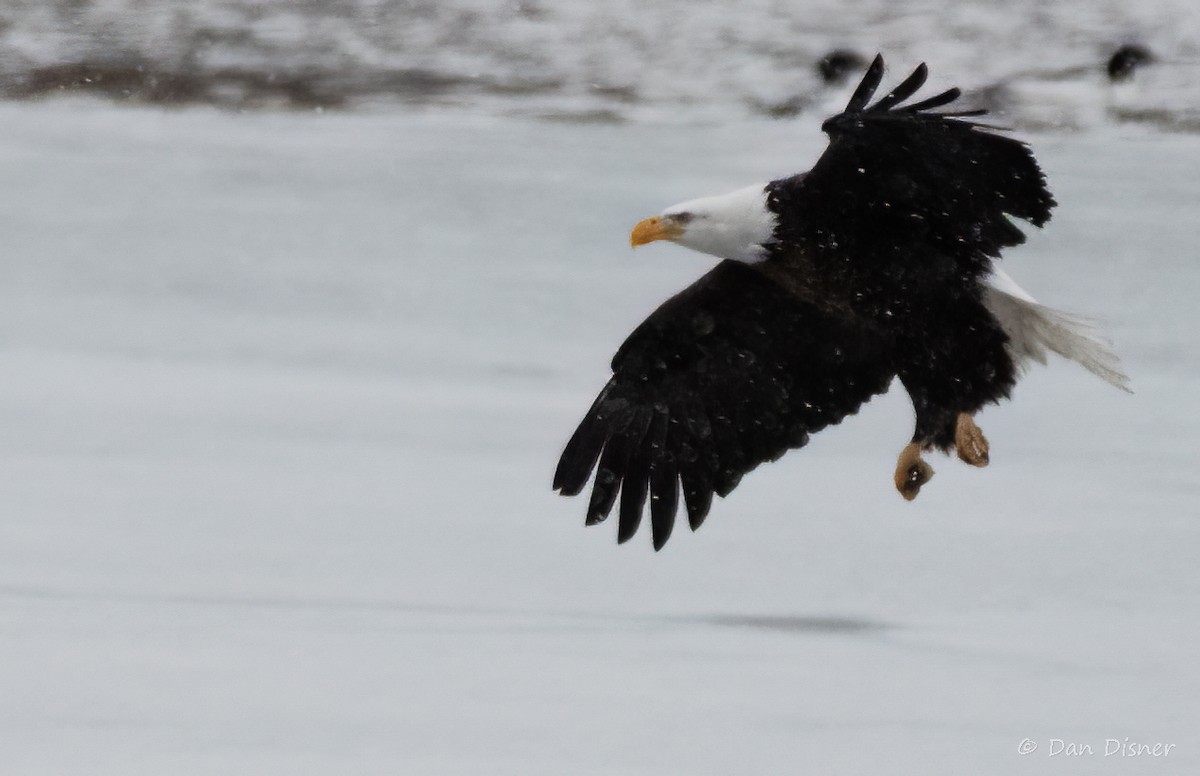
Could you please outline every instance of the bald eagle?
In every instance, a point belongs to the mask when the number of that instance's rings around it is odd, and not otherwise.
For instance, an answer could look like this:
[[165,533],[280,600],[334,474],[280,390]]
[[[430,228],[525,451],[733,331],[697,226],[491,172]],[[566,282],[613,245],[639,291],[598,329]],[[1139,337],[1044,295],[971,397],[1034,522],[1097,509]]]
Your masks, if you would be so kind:
[[724,260],[656,310],[625,340],[612,361],[612,375],[566,444],[552,486],[567,497],[581,493],[596,470],[586,514],[587,525],[605,521],[620,495],[618,542],[630,540],[640,525],[648,496],[654,549],[667,543],[682,498],[691,529],[699,527],[710,511],[713,495],[727,497],[747,472],[806,444],[812,434],[840,421],[899,378],[915,408],[915,431],[899,456],[892,480],[902,496],[911,501],[933,474],[921,453],[954,449],[964,462],[981,468],[989,462],[989,445],[972,417],[984,406],[1008,397],[1022,367],[1032,359],[1044,363],[1047,348],[1071,359],[1118,387],[1128,389],[1116,357],[1083,321],[1038,304],[993,264],[1003,249],[1025,242],[1016,218],[1041,228],[1056,205],[1028,145],[971,120],[983,111],[934,111],[960,97],[957,88],[905,105],[927,79],[924,63],[882,99],[870,104],[884,73],[883,59],[877,55],[843,111],[822,123],[831,141],[811,170],[719,196],[690,200],[636,224],[630,238],[634,247],[664,239]]

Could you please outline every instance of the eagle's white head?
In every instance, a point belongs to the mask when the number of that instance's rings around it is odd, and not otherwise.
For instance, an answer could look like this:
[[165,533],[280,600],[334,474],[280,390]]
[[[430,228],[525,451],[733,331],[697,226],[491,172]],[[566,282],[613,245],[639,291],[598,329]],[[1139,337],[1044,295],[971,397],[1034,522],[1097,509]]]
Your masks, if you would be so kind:
[[669,207],[659,215],[640,221],[631,232],[631,245],[635,247],[659,240],[668,240],[688,248],[725,259],[754,263],[767,258],[767,247],[773,241],[777,217],[767,206],[766,184],[756,184],[722,195],[691,200]]

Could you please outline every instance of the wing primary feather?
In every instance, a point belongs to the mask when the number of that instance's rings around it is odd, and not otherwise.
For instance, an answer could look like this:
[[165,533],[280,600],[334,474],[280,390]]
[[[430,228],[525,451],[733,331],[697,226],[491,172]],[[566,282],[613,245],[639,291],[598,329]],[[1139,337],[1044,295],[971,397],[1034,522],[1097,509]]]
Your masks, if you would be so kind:
[[[958,99],[961,95],[961,89],[954,87],[939,94],[906,106],[900,110],[907,113],[914,113],[927,110],[948,104]],[[941,114],[944,115],[956,115],[954,114]]]
[[[988,114],[988,110],[980,108],[967,110],[932,113],[924,114],[941,119],[948,119],[967,118],[983,116]],[[973,123],[970,125],[980,129],[985,129],[1003,131],[1010,131],[1011,128],[999,125],[993,125]]]
[[877,54],[852,96],[845,109],[846,113],[855,113],[863,111],[881,82],[884,71],[884,61],[881,54]]
[[713,437],[716,459],[716,470],[714,474],[714,489],[719,496],[726,497],[740,481],[742,472],[748,460],[748,456],[737,439],[737,434],[733,419],[727,414],[717,414],[712,417],[713,424]]
[[611,387],[611,382],[601,393],[566,445],[554,475],[553,488],[565,496],[576,496],[586,485],[608,438],[611,425],[608,421],[627,403],[606,401]]
[[684,447],[687,429],[678,416],[679,409],[677,404],[668,408],[665,448],[652,467],[650,484],[651,520],[654,547],[657,552],[663,547],[671,534],[678,509],[680,460]]
[[721,456],[714,436],[713,425],[703,404],[692,398],[683,407],[688,432],[690,455],[679,460],[681,486],[690,528],[694,531],[703,523],[710,509],[714,490],[713,481],[722,468]]
[[877,103],[870,108],[870,112],[885,112],[912,96],[926,81],[928,74],[928,67],[922,62],[912,74],[897,86]]
[[607,518],[615,503],[616,497],[621,486],[621,480],[611,467],[615,464],[623,466],[624,462],[609,461],[609,458],[620,456],[628,459],[621,439],[611,440],[605,450],[593,486],[584,524],[589,526],[599,524]]
[[672,456],[666,456],[654,465],[651,471],[650,493],[651,497],[651,521],[654,551],[661,550],[671,535],[678,505],[679,482],[676,464]]
[[634,535],[639,527],[646,499],[649,476],[649,461],[645,451],[639,451],[630,459],[630,470],[627,474],[622,485],[618,530],[618,543],[624,544]]
[[629,460],[622,486],[618,531],[618,543],[623,543],[629,540],[636,532],[641,520],[647,496],[647,491],[650,481],[651,470],[665,443],[667,428],[667,413],[655,409],[644,437]]
[[687,467],[682,470],[680,477],[685,506],[688,514],[689,527],[694,531],[702,525],[710,510],[713,494],[713,489],[707,473],[700,467]]
[[641,410],[631,412],[622,427],[613,434],[601,455],[585,521],[585,525],[594,525],[605,520],[613,508],[618,492],[621,488],[633,455],[643,438],[649,419],[648,413]]

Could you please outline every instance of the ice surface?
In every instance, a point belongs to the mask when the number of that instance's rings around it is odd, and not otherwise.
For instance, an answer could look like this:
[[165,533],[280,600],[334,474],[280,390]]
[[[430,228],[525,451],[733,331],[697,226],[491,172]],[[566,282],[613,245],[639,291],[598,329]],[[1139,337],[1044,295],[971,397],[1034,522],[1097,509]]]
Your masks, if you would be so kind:
[[[1196,250],[1200,149],[1194,137],[1113,129],[1032,139],[1060,205],[1051,224],[1003,264],[1016,280],[1046,304],[1104,318],[1137,391],[1129,397],[1061,359],[1031,372],[1010,402],[981,414],[994,462],[983,472],[937,458],[937,476],[912,505],[894,494],[890,469],[912,423],[907,399],[895,390],[799,452],[752,473],[696,534],[680,533],[657,555],[646,537],[617,548],[614,525],[584,529],[582,501],[554,497],[549,479],[563,442],[605,378],[612,350],[655,304],[706,270],[709,260],[666,245],[629,251],[627,228],[670,203],[809,166],[824,144],[814,122],[734,122],[700,127],[573,125],[467,116],[258,114],[132,110],[68,103],[0,106],[4,246],[0,295],[0,761],[10,774],[322,774],[1198,773],[1199,769],[1200,508]],[[1105,738],[1177,744],[1165,760],[1103,758]],[[1051,737],[1093,746],[1092,758],[1048,757]],[[1042,747],[1024,758],[1016,750],[1027,736]]]

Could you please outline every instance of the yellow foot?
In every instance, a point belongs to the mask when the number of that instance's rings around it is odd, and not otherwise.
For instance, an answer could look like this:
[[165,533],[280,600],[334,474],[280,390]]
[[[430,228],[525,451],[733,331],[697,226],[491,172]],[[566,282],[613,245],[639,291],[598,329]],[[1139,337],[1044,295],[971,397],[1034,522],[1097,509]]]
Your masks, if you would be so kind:
[[894,482],[898,491],[905,499],[910,501],[916,498],[922,486],[930,480],[934,473],[933,468],[921,458],[921,445],[915,442],[906,446],[899,455],[894,477]]
[[955,439],[957,454],[961,460],[973,466],[980,467],[988,466],[989,460],[989,445],[985,437],[970,415],[966,413],[960,413],[957,419]]

